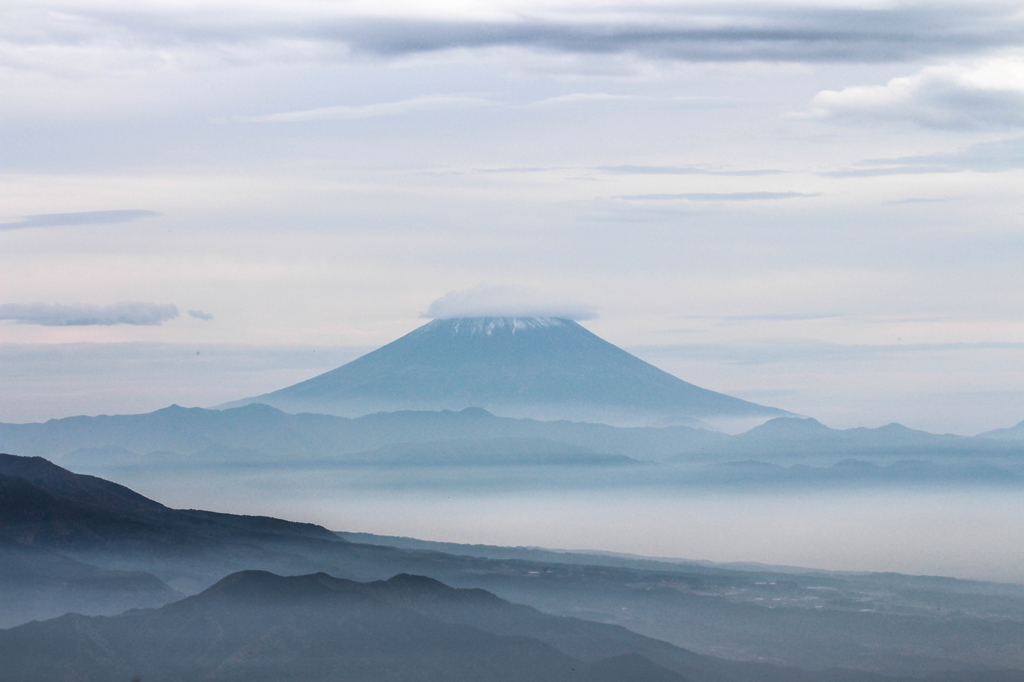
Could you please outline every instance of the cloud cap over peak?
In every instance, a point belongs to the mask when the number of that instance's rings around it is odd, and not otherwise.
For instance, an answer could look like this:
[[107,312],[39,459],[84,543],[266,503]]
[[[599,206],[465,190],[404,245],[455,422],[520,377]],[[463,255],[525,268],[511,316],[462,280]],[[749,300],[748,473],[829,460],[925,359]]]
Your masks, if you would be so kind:
[[598,316],[594,306],[580,302],[562,299],[540,292],[518,287],[482,283],[472,288],[449,292],[432,302],[423,317],[438,319],[481,317],[537,317],[560,318],[578,321],[594,319]]

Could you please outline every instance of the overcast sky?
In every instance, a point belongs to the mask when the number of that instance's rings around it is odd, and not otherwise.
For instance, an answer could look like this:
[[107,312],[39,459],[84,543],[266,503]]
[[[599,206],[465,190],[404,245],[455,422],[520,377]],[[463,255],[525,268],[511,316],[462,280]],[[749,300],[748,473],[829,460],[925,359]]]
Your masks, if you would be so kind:
[[931,430],[971,433],[1024,420],[1024,4],[1017,2],[505,2],[414,3],[303,1],[7,0],[0,9],[0,343],[3,349],[0,421],[40,420],[69,414],[150,410],[167,404],[206,405],[280,388],[422,325],[433,302],[452,292],[499,292],[494,304],[581,311],[588,329],[695,384],[806,414],[838,427],[899,422]]

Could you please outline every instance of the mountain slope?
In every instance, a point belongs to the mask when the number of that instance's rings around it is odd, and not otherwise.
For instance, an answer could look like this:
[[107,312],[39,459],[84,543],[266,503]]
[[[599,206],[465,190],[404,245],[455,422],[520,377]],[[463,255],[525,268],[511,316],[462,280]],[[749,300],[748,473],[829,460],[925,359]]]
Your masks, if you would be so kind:
[[144,572],[104,570],[69,558],[49,549],[20,542],[0,534],[0,629],[35,619],[57,617],[69,611],[99,615],[112,615],[129,609],[161,606],[182,596],[152,575]]
[[604,341],[575,322],[557,318],[470,318],[435,320],[389,344],[336,369],[287,388],[222,406],[229,407],[258,401],[291,412],[312,412],[354,416],[382,411],[462,409],[479,406],[502,416],[578,420],[623,425],[694,423],[701,419],[760,418],[785,415],[784,411],[751,403],[689,384]]
[[1022,443],[994,441],[986,438],[929,433],[894,423],[875,428],[832,429],[814,419],[779,417],[768,421],[744,433],[733,436],[716,444],[713,449],[721,455],[738,458],[748,457],[779,462],[805,458],[829,459],[879,456],[885,458],[903,457],[942,458],[950,456],[1009,455],[1018,459],[1024,450]]
[[1024,420],[1012,427],[992,430],[979,434],[979,437],[1001,440],[1024,441]]
[[249,517],[190,510],[174,510],[115,483],[100,478],[72,473],[40,457],[21,457],[0,453],[0,531],[21,542],[40,546],[88,549],[111,547],[146,549],[199,551],[208,547],[220,547],[225,543],[272,537],[304,537],[334,541],[336,536],[319,526],[258,517]]
[[555,682],[567,679],[576,661],[539,641],[497,637],[475,629],[451,625],[419,614],[411,607],[424,599],[401,594],[401,582],[368,585],[335,579],[323,574],[286,578],[253,571],[231,575],[201,594],[153,612],[128,614],[113,618],[85,618],[72,615],[42,623],[33,623],[0,633],[0,659],[4,660],[0,680],[72,680],[84,682],[139,678],[156,682],[195,680],[269,680],[313,682],[342,679],[356,682],[386,679],[425,682],[466,679],[509,681],[528,679]]
[[[322,528],[270,518],[173,509],[144,498],[142,505],[122,486],[66,471],[39,459],[0,456],[0,470],[30,475],[33,481],[10,475],[27,495],[0,500],[0,525],[30,524],[21,528],[25,542],[0,542],[0,570],[0,597],[0,610],[6,596],[16,599],[19,612],[2,612],[9,624],[75,610],[110,614],[118,603],[125,608],[152,606],[169,600],[166,584],[182,593],[194,593],[239,570],[258,569],[286,575],[324,572],[363,581],[378,580],[400,573],[427,575],[454,586],[480,588],[548,612],[620,624],[632,630],[705,654],[815,668],[838,665],[882,672],[921,673],[971,667],[1024,667],[1024,592],[1018,586],[899,576],[855,576],[814,572],[805,576],[763,568],[744,570],[604,556],[565,555],[512,548],[479,548],[418,543],[421,551],[381,545],[381,538],[344,542]],[[664,667],[657,651],[602,641],[596,652],[604,657],[635,652]],[[518,622],[525,629],[494,631],[495,635],[541,637],[535,623],[502,619],[510,626]],[[42,516],[33,501],[26,509],[16,503],[33,495],[55,500]],[[571,647],[571,640],[543,640],[579,660],[592,660]],[[114,492],[91,503],[85,497],[100,489]],[[25,582],[26,572],[46,580]],[[68,619],[69,627],[94,621]]]
[[[702,655],[610,625],[544,614],[529,607],[513,604],[480,589],[456,589],[426,577],[402,574],[385,581],[363,583],[336,578],[323,573],[285,577],[262,571],[243,571],[228,576],[202,593],[152,611],[132,612],[115,617],[85,617],[74,615],[0,631],[0,682],[31,680],[105,681],[136,676],[153,682],[224,681],[326,682],[330,680],[412,682],[612,682],[881,682],[892,679],[869,673],[838,670],[815,672],[754,663],[733,662]],[[942,679],[959,682],[1022,681],[1024,672],[970,672],[944,674]]]
[[782,463],[817,460],[826,465],[847,458],[875,459],[887,463],[903,458],[935,460],[990,458],[1010,463],[1023,461],[1024,444],[1020,441],[932,434],[895,425],[871,429],[833,430],[812,419],[776,418],[745,433],[733,436],[684,426],[619,428],[607,425],[565,421],[553,422],[497,417],[477,407],[460,411],[379,413],[354,419],[318,414],[289,414],[265,405],[255,404],[220,411],[172,406],[148,414],[68,418],[33,424],[0,424],[0,450],[46,457],[72,468],[103,473],[122,466],[143,469],[244,465],[343,466],[350,464],[411,465],[534,465],[546,463],[582,467],[628,462],[622,456],[646,461],[715,462],[752,459]]
[[[618,428],[602,424],[561,421],[553,422],[498,417],[477,407],[459,411],[378,413],[353,419],[319,414],[289,414],[259,403],[238,408],[214,410],[173,406],[147,414],[64,418],[31,424],[0,424],[0,450],[50,458],[74,467],[174,464],[190,466],[233,462],[307,462],[315,460],[348,461],[352,455],[410,443],[519,440],[524,445],[541,440],[568,445],[561,454],[582,453],[582,448],[602,455],[624,455],[639,459],[663,458],[728,438],[723,434],[683,426]],[[507,442],[504,448],[497,442],[492,450],[512,454]],[[539,454],[521,449],[522,454]]]
[[[481,590],[454,589],[428,578],[403,574],[386,581],[360,583],[318,574],[285,578],[261,571],[247,571],[228,576],[204,592],[154,611],[104,618],[70,616],[0,632],[1,681],[50,680],[100,681],[135,676],[158,682],[199,679],[214,680],[269,680],[314,682],[330,680],[416,682],[489,681],[590,682],[609,678],[645,682],[797,681],[823,679],[820,675],[753,664],[731,663],[699,655],[611,626],[545,615],[530,608],[511,604]],[[850,679],[878,679],[862,673]]]

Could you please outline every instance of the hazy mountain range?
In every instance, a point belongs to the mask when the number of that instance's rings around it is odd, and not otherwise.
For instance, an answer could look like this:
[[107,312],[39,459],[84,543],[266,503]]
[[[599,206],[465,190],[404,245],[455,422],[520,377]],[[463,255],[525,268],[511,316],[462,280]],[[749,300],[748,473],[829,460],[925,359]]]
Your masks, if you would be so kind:
[[[366,536],[353,543],[321,527],[267,518],[171,509],[111,482],[66,471],[41,458],[0,456],[0,523],[5,571],[0,574],[0,626],[20,626],[0,632],[1,679],[71,679],[109,679],[140,674],[146,679],[260,679],[253,670],[263,669],[268,679],[288,679],[293,670],[314,681],[327,674],[378,675],[386,661],[394,661],[391,680],[434,680],[452,672],[447,666],[479,666],[483,679],[519,679],[676,681],[666,671],[694,682],[740,680],[881,682],[873,672],[897,675],[960,670],[934,680],[1024,680],[1024,673],[980,673],[980,669],[1024,667],[1024,587],[947,579],[749,567],[745,569],[619,556],[463,546],[394,547],[403,540]],[[74,610],[90,615],[164,604],[171,606],[109,618],[70,615],[40,623],[26,622]],[[402,573],[426,576],[456,587],[479,588],[554,615],[516,606],[479,591],[461,592],[422,578],[389,579]],[[531,679],[531,659],[547,672]],[[252,570],[307,577],[288,580]],[[485,666],[503,661],[498,672]]]
[[[384,581],[360,583],[319,573],[285,578],[261,570],[231,574],[200,594],[152,611],[137,611],[114,617],[86,617],[73,614],[0,632],[0,657],[4,662],[0,681],[64,679],[72,669],[76,680],[102,682],[133,677],[164,682],[191,680],[261,680],[317,682],[327,680],[445,682],[461,680],[564,682],[815,682],[883,682],[883,676],[840,670],[817,673],[760,664],[731,662],[693,653],[615,626],[548,615],[528,607],[510,603],[480,589],[455,589],[426,577],[401,574]],[[980,682],[1024,679],[1024,673],[972,671],[933,676],[929,679]]]
[[551,420],[566,419],[628,426],[641,425],[701,424],[703,420],[756,420],[785,415],[786,411],[756,404],[692,385],[647,363],[593,334],[567,318],[485,318],[437,319],[388,344],[341,367],[289,387],[222,406],[233,407],[255,402],[271,405],[288,412],[311,412],[353,417],[378,412],[409,410],[457,410],[479,406],[502,416]]
[[[643,462],[711,464],[752,460],[789,467],[798,463],[829,467],[844,459],[859,459],[886,466],[909,460],[928,461],[937,465],[994,463],[1011,469],[1024,463],[1024,443],[1014,440],[931,434],[894,424],[878,428],[831,429],[812,419],[780,417],[735,436],[685,426],[620,428],[607,425],[565,421],[553,422],[497,417],[477,407],[460,411],[379,413],[354,419],[316,414],[289,414],[264,405],[254,404],[239,408],[211,410],[173,406],[147,414],[67,418],[34,424],[0,424],[0,449],[50,458],[66,465],[90,471],[113,467],[266,465],[285,466],[495,466],[537,465],[584,466],[634,465]],[[752,467],[714,468],[711,472],[757,473]],[[760,469],[767,476],[778,469]]]

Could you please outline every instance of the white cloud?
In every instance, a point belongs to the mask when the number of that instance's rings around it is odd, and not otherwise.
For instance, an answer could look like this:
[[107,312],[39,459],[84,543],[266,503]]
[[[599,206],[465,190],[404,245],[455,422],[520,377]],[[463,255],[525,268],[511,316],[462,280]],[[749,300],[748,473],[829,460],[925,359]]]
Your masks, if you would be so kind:
[[214,316],[201,310],[189,310],[188,315],[194,318],[206,321],[212,320]]
[[0,305],[0,320],[9,320],[25,324],[33,324],[45,326],[104,326],[121,324],[136,325],[159,325],[168,320],[176,318],[180,311],[172,304],[159,304],[143,302],[122,302],[106,306],[82,304],[72,305],[44,304],[10,304]]
[[491,285],[482,283],[474,287],[459,291],[451,291],[430,304],[425,317],[441,319],[468,317],[552,317],[576,320],[595,319],[597,315],[594,306],[574,301],[569,301],[528,289],[503,285]]
[[885,120],[909,121],[923,126],[941,128],[975,128],[995,126],[1024,126],[1024,55],[1018,54],[979,61],[927,67],[912,76],[893,78],[884,85],[864,85],[820,92],[812,99],[810,111],[802,115],[818,118],[847,119],[868,121]]

